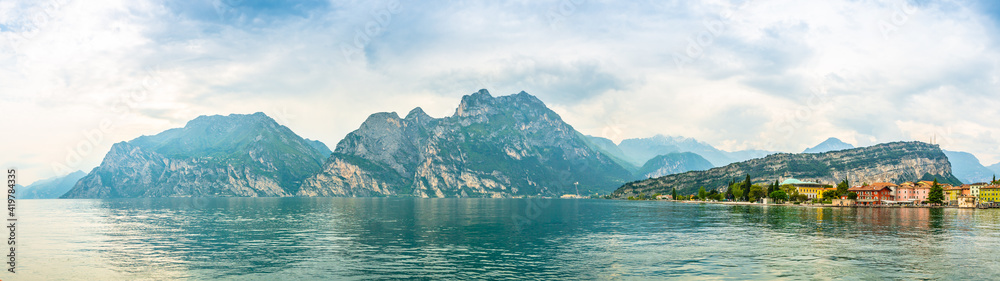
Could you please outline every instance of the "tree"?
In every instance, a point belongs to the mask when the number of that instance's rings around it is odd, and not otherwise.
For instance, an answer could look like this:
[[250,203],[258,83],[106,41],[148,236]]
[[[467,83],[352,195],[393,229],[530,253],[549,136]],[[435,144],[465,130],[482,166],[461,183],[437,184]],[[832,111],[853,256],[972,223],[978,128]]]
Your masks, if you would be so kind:
[[678,200],[678,196],[677,193],[676,188],[672,188],[672,199],[674,200]]
[[937,179],[935,178],[927,196],[927,202],[934,204],[940,204],[944,202],[944,198],[943,189],[938,183]]
[[698,197],[700,200],[704,200],[706,199],[707,193],[703,185],[699,189],[698,193]]
[[796,196],[795,194],[795,199],[800,202],[804,202],[809,200],[809,198],[807,195],[803,194],[797,194]]
[[747,174],[744,182],[742,187],[743,189],[743,195],[742,195],[744,200],[748,200],[749,198],[749,194],[751,186],[751,179],[749,174]]
[[734,201],[737,201],[743,199],[740,197],[743,193],[742,183],[735,183],[731,186],[730,190],[731,189],[733,193],[732,195],[735,197],[733,197]]
[[727,188],[724,196],[725,196],[726,199],[734,199],[734,189],[733,191],[734,182],[732,179],[727,186]]
[[736,187],[736,181],[734,178],[733,180],[729,180],[729,187],[726,191],[726,199],[730,199],[731,200],[736,201],[737,194],[743,194],[743,192],[737,192]]
[[822,197],[825,199],[834,199],[838,198],[838,191],[836,190],[827,190],[822,193]]
[[780,184],[778,180],[774,180],[776,181],[768,187],[767,194],[769,195],[775,191],[777,191],[779,187]]
[[845,178],[842,182],[838,183],[836,192],[837,190],[838,195],[846,195],[850,186],[849,181]]
[[755,202],[764,197],[768,194],[765,193],[765,188],[759,185],[752,185],[749,189],[748,196],[750,202]]
[[858,196],[857,193],[853,192],[848,192],[847,194],[847,198],[851,200],[856,200]]
[[781,201],[785,201],[789,200],[787,195],[784,191],[780,190],[775,190],[777,191],[774,191],[769,194],[770,198],[780,202]]

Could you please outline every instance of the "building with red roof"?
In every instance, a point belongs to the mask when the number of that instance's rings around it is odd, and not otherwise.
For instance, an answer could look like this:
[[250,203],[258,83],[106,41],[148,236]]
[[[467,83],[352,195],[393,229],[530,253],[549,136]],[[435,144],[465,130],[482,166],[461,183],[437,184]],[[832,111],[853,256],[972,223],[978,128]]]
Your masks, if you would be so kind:
[[855,192],[857,195],[857,205],[867,206],[876,205],[880,205],[884,203],[884,201],[894,201],[895,199],[894,194],[895,190],[898,186],[891,183],[886,183],[874,183],[869,185],[852,187],[847,190],[850,192]]

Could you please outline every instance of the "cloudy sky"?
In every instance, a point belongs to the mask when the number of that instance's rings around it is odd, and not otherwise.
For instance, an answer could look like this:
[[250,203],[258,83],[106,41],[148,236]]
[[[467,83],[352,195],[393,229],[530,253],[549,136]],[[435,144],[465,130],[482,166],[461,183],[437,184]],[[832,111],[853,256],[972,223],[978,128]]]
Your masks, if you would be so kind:
[[971,152],[988,165],[1000,161],[1000,6],[993,1],[845,1],[743,0],[723,1],[594,1],[588,0],[484,2],[314,1],[146,1],[4,0],[0,2],[0,115],[3,119],[2,163],[19,169],[24,183],[56,175],[62,168],[89,170],[98,164],[113,143],[178,127],[199,115],[264,112],[304,137],[322,140],[332,147],[373,112],[394,111],[402,114],[419,105],[435,118],[451,115],[463,95],[485,88],[496,96],[526,91],[539,97],[579,131],[616,140],[662,134],[697,138],[725,150],[756,149],[797,152],[833,136],[858,146],[901,140],[937,141],[945,149]]

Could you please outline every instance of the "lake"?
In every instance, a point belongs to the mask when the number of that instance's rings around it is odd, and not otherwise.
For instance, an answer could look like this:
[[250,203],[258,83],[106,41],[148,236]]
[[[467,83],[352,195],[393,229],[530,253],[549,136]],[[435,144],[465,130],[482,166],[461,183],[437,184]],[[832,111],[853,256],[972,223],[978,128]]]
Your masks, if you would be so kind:
[[302,198],[171,198],[167,199],[78,200],[23,200],[19,203],[18,274],[0,273],[0,280],[131,280],[221,279],[248,280],[340,279],[353,280],[412,278],[429,279],[843,279],[1000,279],[1000,210],[819,208],[776,206],[738,206],[647,201],[541,199]]

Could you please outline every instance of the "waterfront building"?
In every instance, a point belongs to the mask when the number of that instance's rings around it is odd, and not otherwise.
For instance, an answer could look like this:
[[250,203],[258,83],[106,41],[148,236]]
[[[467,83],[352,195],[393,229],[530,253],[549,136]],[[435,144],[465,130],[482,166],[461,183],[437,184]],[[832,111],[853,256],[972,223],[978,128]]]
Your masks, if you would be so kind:
[[821,198],[821,192],[827,188],[827,186],[819,183],[802,181],[792,178],[788,178],[779,185],[790,185],[795,187],[799,194],[803,194],[812,199]]
[[988,183],[976,183],[969,185],[970,187],[970,195],[977,198],[979,197],[979,192],[981,187],[987,186],[990,184]]
[[959,208],[975,208],[976,206],[976,197],[975,197],[968,195],[962,195],[958,197],[957,204]]
[[847,190],[850,192],[854,192],[858,195],[856,200],[858,205],[866,206],[871,205],[880,205],[887,201],[892,201],[896,199],[891,195],[897,185],[890,183],[880,182],[882,183],[874,183],[869,185],[852,187]]
[[947,185],[942,185],[944,190],[945,200],[949,205],[958,205],[958,198],[961,196],[968,196],[970,193],[970,186],[968,185],[955,186]]
[[979,189],[979,195],[978,197],[979,203],[983,203],[1000,202],[1000,185],[988,185],[986,186],[981,186]]
[[926,200],[930,189],[930,185],[923,184],[911,182],[905,182],[897,186],[895,197],[896,201],[904,202],[908,202],[914,204],[920,204]]
[[856,205],[856,200],[855,200],[843,198],[839,199],[833,199],[832,201],[832,205],[837,206],[852,206]]

